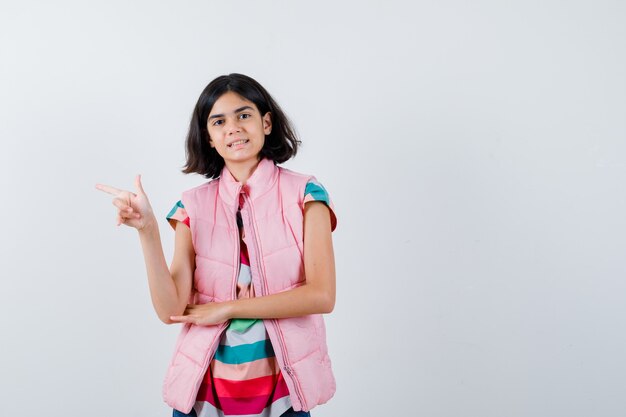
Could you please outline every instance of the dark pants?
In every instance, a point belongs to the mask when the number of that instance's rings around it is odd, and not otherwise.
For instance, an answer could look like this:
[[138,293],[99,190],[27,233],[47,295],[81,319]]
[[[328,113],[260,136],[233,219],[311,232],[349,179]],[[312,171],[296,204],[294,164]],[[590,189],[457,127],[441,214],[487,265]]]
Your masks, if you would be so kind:
[[[291,408],[281,415],[281,417],[310,417],[310,413],[309,412],[299,411],[297,412],[292,409],[294,408]],[[189,414],[185,414],[175,409],[173,411],[173,417],[197,417],[196,411],[192,409],[190,413]]]

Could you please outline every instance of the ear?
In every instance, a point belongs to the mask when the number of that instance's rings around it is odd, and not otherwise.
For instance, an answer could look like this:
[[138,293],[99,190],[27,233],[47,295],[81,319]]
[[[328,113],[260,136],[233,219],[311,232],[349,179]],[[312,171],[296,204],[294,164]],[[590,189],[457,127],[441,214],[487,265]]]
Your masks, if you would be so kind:
[[272,128],[272,124],[271,113],[267,111],[263,117],[263,126],[265,135],[267,135],[271,133]]
[[210,147],[214,148],[215,146],[211,138],[210,137],[209,135],[208,140]]

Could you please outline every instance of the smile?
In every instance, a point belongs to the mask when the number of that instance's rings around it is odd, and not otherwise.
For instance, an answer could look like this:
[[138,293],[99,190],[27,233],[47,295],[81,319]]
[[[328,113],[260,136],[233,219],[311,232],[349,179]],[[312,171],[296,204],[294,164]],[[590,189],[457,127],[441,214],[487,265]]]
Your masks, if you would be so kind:
[[231,147],[245,144],[249,142],[249,139],[243,139],[231,143],[226,146]]

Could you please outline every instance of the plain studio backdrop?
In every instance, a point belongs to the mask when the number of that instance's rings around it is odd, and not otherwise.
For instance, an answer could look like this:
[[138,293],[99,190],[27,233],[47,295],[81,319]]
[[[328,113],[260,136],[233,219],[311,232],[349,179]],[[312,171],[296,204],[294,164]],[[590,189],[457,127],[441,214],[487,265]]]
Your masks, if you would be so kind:
[[0,157],[3,217],[1,238],[0,344],[0,413],[4,416],[170,416],[171,410],[161,401],[161,386],[179,328],[162,324],[152,309],[138,235],[134,229],[116,226],[111,197],[93,188],[99,182],[133,190],[133,177],[139,173],[157,216],[168,265],[173,253],[174,234],[164,218],[183,191],[206,181],[199,175],[182,175],[185,136],[193,106],[205,84],[218,75],[237,71],[252,76],[268,89],[292,119],[303,142],[300,153],[284,166],[315,175],[326,186],[337,208],[338,228],[334,234],[338,293],[335,311],[326,317],[330,353],[337,380],[337,393],[330,402],[313,410],[313,416],[621,416],[626,411],[626,279],[626,3],[619,1],[453,1],[375,2],[211,1],[3,2],[0,8]]

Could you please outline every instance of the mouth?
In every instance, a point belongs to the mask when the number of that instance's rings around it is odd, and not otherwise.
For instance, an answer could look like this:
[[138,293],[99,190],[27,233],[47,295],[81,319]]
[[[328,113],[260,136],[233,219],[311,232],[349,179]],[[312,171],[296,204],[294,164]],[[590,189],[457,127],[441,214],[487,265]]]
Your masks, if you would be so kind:
[[230,148],[231,147],[245,144],[249,142],[249,139],[243,139],[236,141],[229,144],[226,146]]

